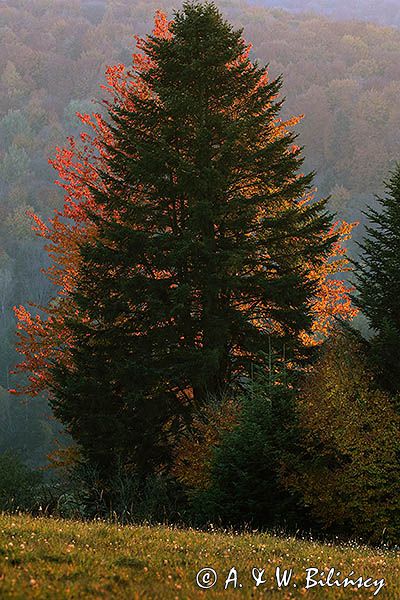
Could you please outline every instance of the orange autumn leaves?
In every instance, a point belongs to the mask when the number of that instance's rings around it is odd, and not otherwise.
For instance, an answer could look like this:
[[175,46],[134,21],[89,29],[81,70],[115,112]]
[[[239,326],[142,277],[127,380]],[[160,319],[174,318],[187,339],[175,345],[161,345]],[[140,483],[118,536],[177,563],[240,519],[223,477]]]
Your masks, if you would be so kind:
[[309,277],[318,281],[318,291],[311,303],[311,310],[313,317],[311,332],[302,334],[304,343],[310,345],[316,345],[329,335],[334,328],[337,320],[351,320],[357,315],[358,311],[352,304],[351,298],[352,286],[338,276],[351,270],[346,249],[345,242],[350,239],[352,231],[357,224],[343,221],[334,224],[333,229],[339,239],[333,246],[330,255],[324,259],[318,271],[310,271]]
[[[51,365],[55,362],[69,362],[69,349],[73,343],[72,334],[67,325],[68,316],[76,310],[71,297],[79,276],[80,258],[79,246],[86,240],[92,239],[96,234],[96,226],[90,218],[90,212],[101,212],[102,208],[93,201],[93,193],[105,185],[99,174],[99,170],[108,171],[108,149],[113,147],[113,133],[101,115],[95,112],[91,115],[79,115],[83,124],[91,130],[91,134],[81,133],[79,142],[70,138],[66,147],[57,149],[55,158],[50,161],[60,177],[57,182],[65,191],[64,207],[47,224],[34,214],[34,228],[38,235],[48,241],[46,248],[53,263],[46,273],[56,288],[55,296],[47,307],[35,307],[31,311],[22,306],[15,308],[19,338],[18,350],[25,358],[16,369],[28,375],[28,382],[23,391],[33,396],[51,390]],[[350,269],[344,244],[349,237],[353,226],[343,222],[334,226],[338,239],[329,256],[321,264],[317,272],[310,272],[309,277],[318,281],[318,292],[311,302],[310,309],[313,315],[312,332],[303,334],[303,341],[307,344],[318,344],[333,328],[337,318],[350,320],[356,313],[350,299],[351,287],[338,275]],[[138,53],[133,53],[133,68],[129,70],[122,64],[107,68],[105,89],[112,97],[104,104],[112,111],[112,106],[123,106],[129,110],[135,110],[135,100],[153,93],[142,77],[153,65],[147,39],[136,38]],[[169,22],[163,13],[157,12],[153,36],[167,39],[172,35]],[[276,136],[281,136],[299,120],[293,119],[284,123],[277,119],[274,125]],[[135,201],[134,192],[131,201]]]
[[221,403],[211,403],[196,413],[191,424],[191,428],[184,431],[180,438],[174,453],[173,475],[190,490],[207,489],[210,483],[210,472],[214,448],[218,446],[224,433],[231,431],[237,425],[240,414],[240,401],[224,398]]

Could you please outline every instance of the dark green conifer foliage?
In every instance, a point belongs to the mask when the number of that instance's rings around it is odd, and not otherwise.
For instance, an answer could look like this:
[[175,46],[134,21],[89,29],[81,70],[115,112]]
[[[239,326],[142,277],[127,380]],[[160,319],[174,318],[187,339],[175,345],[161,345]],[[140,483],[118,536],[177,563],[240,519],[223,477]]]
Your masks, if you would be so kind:
[[382,210],[368,209],[367,215],[371,224],[367,229],[366,238],[360,246],[362,253],[362,260],[357,265],[357,294],[355,302],[366,316],[373,331],[370,346],[372,361],[379,375],[381,384],[388,390],[394,392],[400,392],[400,165],[398,165],[386,183],[386,196],[377,199]]
[[145,48],[154,65],[141,76],[152,92],[147,98],[134,97],[134,110],[119,102],[109,108],[114,142],[109,148],[108,168],[102,175],[107,191],[96,195],[96,202],[105,207],[100,216],[93,216],[100,230],[96,241],[82,247],[83,264],[74,298],[81,313],[90,316],[86,323],[72,317],[70,324],[77,341],[72,353],[74,369],[56,368],[55,410],[91,458],[108,469],[117,455],[144,474],[169,464],[168,444],[182,415],[189,416],[191,407],[221,394],[257,362],[260,353],[285,346],[288,358],[302,351],[297,334],[310,326],[309,302],[315,285],[305,276],[330,248],[334,239],[320,235],[330,230],[331,222],[323,201],[307,205],[300,201],[311,185],[312,175],[297,175],[302,159],[290,131],[277,136],[276,121],[282,103],[275,101],[282,81],[264,81],[265,70],[249,60],[241,34],[224,21],[213,3],[185,3],[171,26],[172,38],[151,36]]
[[201,524],[210,521],[231,526],[252,525],[264,527],[284,526],[292,527],[306,524],[306,511],[301,504],[299,494],[289,492],[283,483],[285,474],[293,460],[300,452],[298,427],[295,410],[294,399],[296,392],[292,382],[285,381],[285,373],[267,373],[260,369],[245,387],[241,401],[241,413],[239,423],[232,431],[225,433],[219,446],[214,450],[211,467],[211,483],[208,489],[193,496],[193,513]]

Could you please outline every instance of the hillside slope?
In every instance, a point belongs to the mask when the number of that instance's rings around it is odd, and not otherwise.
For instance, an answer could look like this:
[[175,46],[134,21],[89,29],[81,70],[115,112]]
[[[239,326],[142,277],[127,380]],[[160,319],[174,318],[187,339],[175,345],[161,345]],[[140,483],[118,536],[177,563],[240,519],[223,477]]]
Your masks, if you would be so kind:
[[[316,566],[326,574],[320,580],[325,582],[330,566],[340,570],[342,578],[353,571],[357,577],[385,578],[385,586],[375,597],[393,599],[400,598],[400,558],[394,553],[363,549],[354,545],[346,548],[266,535],[209,534],[158,527],[125,527],[102,523],[84,523],[16,516],[0,516],[0,597],[5,600],[11,598],[61,600],[72,598],[81,600],[102,598],[119,600],[141,598],[165,600],[179,598],[260,598],[266,595],[272,599],[304,598],[310,594],[310,598],[347,598],[356,593],[356,598],[371,598],[379,586],[359,589],[319,586],[306,590],[306,570]],[[196,574],[206,567],[214,569],[218,575],[217,584],[205,592],[196,585]],[[289,586],[280,592],[275,576],[277,566],[282,571],[293,569],[293,575]],[[233,566],[237,571],[237,590],[234,589],[235,578],[232,574],[227,590],[223,589]],[[253,574],[257,579],[264,568],[263,583],[256,587],[252,573],[253,568],[258,569]],[[204,572],[198,579],[205,586],[209,580]]]
[[384,25],[396,26],[400,26],[400,4],[394,0],[357,0],[357,2],[349,2],[345,0],[252,0],[252,2],[270,8],[280,8],[296,12],[306,12],[311,11],[339,19],[347,20],[352,19],[369,21]]

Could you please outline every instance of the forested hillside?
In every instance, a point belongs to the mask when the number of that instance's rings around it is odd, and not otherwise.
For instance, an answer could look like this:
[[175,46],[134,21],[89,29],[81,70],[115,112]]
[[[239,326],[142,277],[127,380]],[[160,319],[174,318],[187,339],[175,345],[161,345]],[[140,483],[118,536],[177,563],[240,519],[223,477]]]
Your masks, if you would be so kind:
[[400,27],[400,4],[395,0],[357,0],[357,2],[347,2],[344,0],[252,0],[254,3],[271,8],[280,8],[296,12],[306,12],[311,11],[330,16],[336,19],[342,19],[346,20],[353,19],[365,21],[372,21],[380,24]]
[[[41,416],[45,409],[36,402],[34,409],[20,404],[4,390],[13,385],[8,374],[15,361],[14,342],[15,324],[13,306],[32,300],[40,304],[45,302],[49,292],[48,284],[38,268],[45,263],[41,242],[32,234],[27,213],[31,207],[44,217],[61,205],[62,194],[53,184],[55,174],[47,163],[56,146],[78,131],[76,112],[97,111],[101,108],[91,100],[103,96],[101,85],[106,64],[127,63],[134,48],[134,34],[142,34],[149,29],[155,9],[171,6],[166,0],[55,1],[51,0],[7,0],[0,3],[0,295],[1,308],[0,371],[0,450],[16,445],[33,463],[39,461],[51,437],[52,423]],[[400,154],[398,127],[400,119],[400,31],[375,25],[350,22],[334,22],[324,17],[292,14],[264,8],[235,0],[221,0],[218,5],[235,25],[244,27],[245,37],[253,42],[253,56],[269,63],[271,76],[283,75],[285,94],[288,98],[283,114],[305,114],[299,129],[301,144],[305,144],[306,168],[316,169],[320,195],[332,193],[332,207],[348,219],[362,219],[361,210],[381,188],[381,181]],[[313,9],[312,2],[301,5]]]

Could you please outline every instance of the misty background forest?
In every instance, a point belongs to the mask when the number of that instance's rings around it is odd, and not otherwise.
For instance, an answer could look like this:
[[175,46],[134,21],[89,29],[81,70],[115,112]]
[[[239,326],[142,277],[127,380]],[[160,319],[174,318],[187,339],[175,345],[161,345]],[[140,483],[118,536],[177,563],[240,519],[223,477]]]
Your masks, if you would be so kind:
[[400,26],[400,6],[396,0],[381,0],[377,2],[373,0],[358,0],[355,2],[347,2],[340,0],[253,0],[254,4],[262,5],[271,8],[276,8],[283,9],[295,12],[314,12],[330,16],[336,19],[342,19],[347,20],[351,19],[376,22],[383,25],[396,26]]
[[[19,377],[9,375],[18,359],[15,350],[15,319],[13,307],[32,301],[42,306],[50,297],[50,284],[40,271],[48,259],[41,240],[31,231],[30,209],[45,218],[62,205],[62,191],[54,185],[55,173],[47,161],[67,136],[76,135],[82,126],[75,114],[102,110],[95,100],[102,97],[101,85],[106,64],[129,63],[134,47],[133,33],[141,35],[148,31],[155,11],[162,8],[171,13],[171,4],[165,0],[111,0],[107,1],[1,0],[0,5],[0,219],[0,452],[10,449],[33,467],[44,464],[48,453],[56,447],[57,429],[44,400],[22,401],[9,395],[8,389],[17,385]],[[245,38],[253,42],[252,57],[269,63],[271,78],[283,74],[285,102],[282,116],[305,114],[297,129],[301,145],[305,146],[305,170],[315,170],[319,196],[331,195],[330,205],[340,218],[360,222],[350,245],[350,253],[357,253],[355,242],[361,238],[365,220],[362,211],[374,202],[374,195],[382,192],[382,182],[400,155],[398,124],[400,120],[400,29],[400,4],[386,0],[358,2],[356,7],[342,1],[259,0],[251,2],[222,0],[217,4],[235,27],[243,27]]]

